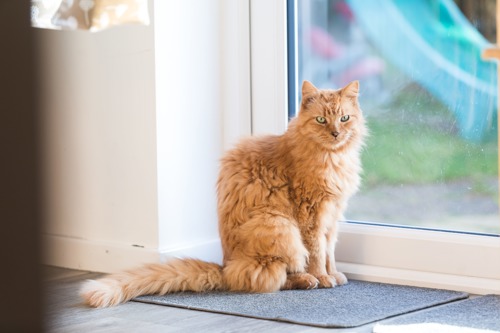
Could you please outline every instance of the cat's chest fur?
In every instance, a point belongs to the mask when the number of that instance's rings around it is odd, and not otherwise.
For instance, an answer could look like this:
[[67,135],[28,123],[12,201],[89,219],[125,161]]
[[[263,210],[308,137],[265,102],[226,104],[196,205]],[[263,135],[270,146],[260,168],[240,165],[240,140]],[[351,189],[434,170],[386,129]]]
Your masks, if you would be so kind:
[[335,222],[342,214],[345,208],[347,200],[357,189],[359,185],[359,158],[356,156],[342,155],[329,155],[322,157],[322,163],[315,162],[310,165],[305,165],[301,166],[301,170],[293,175],[290,186],[290,198],[293,202],[295,219],[300,224],[313,228],[319,225],[328,228],[330,224]]

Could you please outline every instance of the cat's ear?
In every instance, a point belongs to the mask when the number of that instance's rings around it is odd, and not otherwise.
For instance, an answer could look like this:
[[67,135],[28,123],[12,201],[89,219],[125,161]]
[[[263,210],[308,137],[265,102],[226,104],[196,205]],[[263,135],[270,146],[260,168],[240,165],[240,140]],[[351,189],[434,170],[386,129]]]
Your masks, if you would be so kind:
[[306,80],[303,82],[302,89],[302,96],[305,96],[318,92],[318,89],[310,82]]
[[358,97],[359,93],[359,82],[357,81],[353,81],[340,90],[342,90],[342,95],[348,98],[355,99]]

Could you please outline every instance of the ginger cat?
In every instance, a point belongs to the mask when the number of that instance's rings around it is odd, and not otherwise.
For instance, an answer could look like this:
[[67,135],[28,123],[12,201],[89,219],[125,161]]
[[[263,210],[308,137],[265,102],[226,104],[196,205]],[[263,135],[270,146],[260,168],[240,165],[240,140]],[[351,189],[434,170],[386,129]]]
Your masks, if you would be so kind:
[[181,291],[196,291],[223,290],[253,292],[272,292],[285,289],[300,289],[329,288],[347,283],[346,277],[336,269],[334,252],[337,235],[337,221],[342,218],[348,199],[357,191],[360,181],[360,151],[367,132],[364,118],[358,104],[358,81],[353,82],[339,90],[320,90],[305,80],[302,89],[302,101],[299,114],[290,122],[288,130],[281,136],[250,137],[242,142],[223,156],[217,185],[219,228],[224,257],[222,266],[193,259],[175,259],[163,264],[150,264],[138,269],[111,275],[98,280],[85,282],[81,290],[81,295],[87,304],[94,307],[103,307],[115,305],[144,294],[163,294]]

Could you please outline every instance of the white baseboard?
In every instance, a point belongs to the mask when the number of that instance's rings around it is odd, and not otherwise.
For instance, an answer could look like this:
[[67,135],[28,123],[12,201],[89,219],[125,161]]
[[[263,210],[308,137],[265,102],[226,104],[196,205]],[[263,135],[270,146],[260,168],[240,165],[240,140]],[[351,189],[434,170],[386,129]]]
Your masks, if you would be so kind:
[[220,239],[216,239],[208,241],[191,244],[188,246],[178,248],[170,249],[164,249],[160,251],[161,260],[165,261],[171,258],[184,258],[186,257],[200,259],[205,261],[212,262],[220,264],[222,263],[222,250],[221,246]]
[[473,294],[483,295],[486,294],[500,294],[500,280],[465,276],[450,275],[437,273],[415,271],[383,267],[356,264],[339,262],[336,267],[341,271],[345,273],[348,278],[358,280],[422,287],[461,291]]
[[[190,257],[221,264],[222,258],[222,253],[219,239],[195,243],[180,248],[150,249],[115,243],[100,242],[53,235],[43,235],[44,246],[44,264],[61,267],[106,273],[110,273],[128,269],[152,262],[162,262],[175,257]],[[368,281],[406,285],[462,291],[474,294],[500,294],[500,280],[465,276],[460,276],[365,265],[337,262],[338,269],[346,274],[348,278]]]
[[151,249],[119,243],[105,242],[45,234],[42,237],[44,247],[43,264],[73,269],[107,273],[111,273],[136,267],[148,263],[165,261],[173,257],[190,257],[220,263],[222,258],[220,243],[219,239],[209,241],[191,244],[182,248],[166,249]]
[[63,236],[49,235],[45,233],[42,238],[44,249],[43,263],[49,265],[74,269],[98,272],[109,273],[131,268],[149,262],[157,262],[161,259],[157,250],[116,243],[81,239]]

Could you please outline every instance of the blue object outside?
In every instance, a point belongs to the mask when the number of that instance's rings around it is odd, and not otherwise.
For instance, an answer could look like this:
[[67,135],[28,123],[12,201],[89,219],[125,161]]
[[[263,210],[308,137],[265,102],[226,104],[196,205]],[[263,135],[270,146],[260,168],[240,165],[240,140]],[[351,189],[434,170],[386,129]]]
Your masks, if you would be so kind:
[[497,106],[497,78],[496,63],[482,60],[481,53],[490,43],[473,27],[451,0],[381,0],[377,1],[355,0],[347,0],[356,20],[367,36],[382,55],[412,79],[417,82],[448,107],[455,115],[461,136],[465,139],[476,142],[481,141],[487,133],[496,128]]

